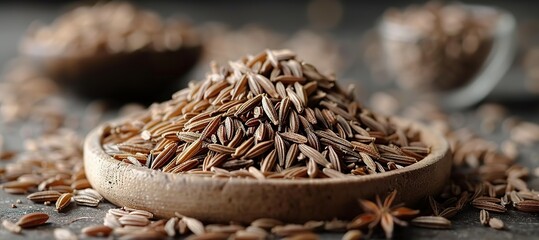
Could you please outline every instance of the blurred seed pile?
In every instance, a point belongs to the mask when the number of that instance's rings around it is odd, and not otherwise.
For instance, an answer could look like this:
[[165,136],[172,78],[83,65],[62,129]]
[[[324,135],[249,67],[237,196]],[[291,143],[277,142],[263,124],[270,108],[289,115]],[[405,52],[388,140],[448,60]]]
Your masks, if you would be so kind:
[[403,10],[391,9],[384,14],[383,21],[385,27],[382,32],[382,42],[389,66],[389,70],[401,86],[411,89],[444,90],[455,88],[464,84],[476,74],[489,54],[493,41],[493,33],[497,17],[496,12],[488,12],[474,13],[464,6],[455,4],[443,5],[437,2],[429,2],[422,6],[411,6]]
[[33,26],[26,39],[22,43],[23,52],[42,51],[53,51],[49,54],[89,55],[97,53],[108,53],[131,52],[145,49],[158,51],[175,50],[183,46],[192,46],[199,43],[192,27],[186,21],[168,20],[163,20],[154,12],[139,9],[128,3],[116,2],[98,4],[91,6],[81,6],[61,16],[52,24],[48,26]]
[[428,213],[435,217],[421,217],[412,224],[422,227],[437,228],[451,228],[451,223],[448,219],[454,217],[468,205],[481,210],[479,219],[482,224],[497,229],[505,229],[504,224],[500,219],[490,216],[496,214],[504,214],[510,211],[517,211],[533,213],[539,213],[539,192],[530,188],[526,182],[530,176],[531,169],[517,162],[521,148],[538,143],[539,124],[522,121],[513,116],[509,116],[506,108],[498,104],[486,103],[477,108],[476,117],[481,120],[480,127],[481,133],[487,135],[500,130],[510,136],[499,145],[478,135],[480,133],[467,128],[455,127],[454,117],[443,111],[440,107],[428,102],[419,102],[409,105],[398,105],[399,101],[387,93],[378,93],[373,95],[375,100],[382,98],[386,99],[385,103],[370,100],[377,107],[389,104],[394,111],[394,115],[398,110],[408,117],[429,123],[435,128],[444,133],[451,146],[453,157],[453,165],[451,181],[439,196],[432,196],[428,198],[429,209],[422,209],[423,215]]

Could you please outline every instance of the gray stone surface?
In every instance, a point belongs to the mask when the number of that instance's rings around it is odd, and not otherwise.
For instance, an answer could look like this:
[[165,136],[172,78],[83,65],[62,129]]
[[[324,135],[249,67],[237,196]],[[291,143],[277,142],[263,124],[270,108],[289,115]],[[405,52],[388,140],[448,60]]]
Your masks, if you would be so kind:
[[[306,26],[305,1],[297,1],[260,2],[242,1],[235,3],[224,1],[188,2],[178,3],[172,2],[145,2],[140,4],[152,8],[167,16],[178,13],[191,16],[196,22],[211,21],[223,21],[237,26],[252,21],[286,32],[291,32]],[[492,214],[503,220],[507,226],[507,230],[497,231],[479,225],[478,210],[469,208],[454,218],[454,228],[450,230],[430,230],[415,228],[396,230],[396,238],[411,239],[539,239],[539,215],[520,213],[511,211],[507,214]],[[38,210],[49,213],[51,217],[49,224],[30,231],[25,231],[21,236],[15,236],[0,228],[0,239],[52,239],[52,229],[59,227],[66,227],[77,233],[85,226],[101,223],[107,209],[114,207],[109,204],[101,204],[98,208],[78,207],[64,213],[57,213],[50,207],[31,203],[23,196],[9,195],[0,190],[0,219],[8,219],[14,221],[23,214]],[[1,2],[0,7],[0,66],[16,55],[17,42],[30,22],[36,19],[48,22],[63,9],[60,4],[46,4],[41,2],[29,3],[9,3]],[[384,1],[365,3],[348,1],[345,6],[344,23],[332,32],[347,43],[347,52],[359,54],[359,41],[363,32],[376,21],[376,17],[392,2]],[[352,68],[346,69],[341,75],[349,79],[362,79],[361,85],[368,86],[372,89],[380,87],[373,84],[363,63],[357,56]],[[503,94],[491,96],[491,99],[501,99],[501,97],[515,99],[515,94],[506,91],[508,86],[517,86],[522,82],[523,76],[519,68],[514,66],[499,89]],[[496,1],[502,6],[516,13],[520,20],[534,15],[539,7],[539,3],[521,4],[512,1]],[[516,110],[511,113],[532,121],[539,121],[537,112],[539,105],[535,102],[521,102],[509,106]],[[11,149],[20,149],[22,138],[19,130],[21,124],[0,127],[0,131],[8,138],[7,147]],[[539,167],[539,152],[535,146],[522,149],[524,153],[519,161],[523,164],[532,167]],[[451,113],[462,114],[468,126],[477,127],[479,121],[473,113],[473,109]],[[71,98],[73,101],[71,107],[74,112],[82,113],[87,102]],[[323,234],[322,239],[340,239],[341,234]],[[530,181],[530,187],[539,189],[539,179],[533,177]],[[503,134],[499,133],[489,137],[495,140],[503,139]],[[17,204],[17,208],[10,207],[18,199],[22,200],[22,204]],[[519,91],[518,88],[510,91]]]

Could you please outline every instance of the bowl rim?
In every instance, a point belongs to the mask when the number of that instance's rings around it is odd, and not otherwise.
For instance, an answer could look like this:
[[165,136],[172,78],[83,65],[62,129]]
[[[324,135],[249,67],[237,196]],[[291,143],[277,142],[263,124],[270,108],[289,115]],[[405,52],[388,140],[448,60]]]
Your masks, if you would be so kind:
[[[428,133],[435,142],[430,148],[430,152],[426,157],[419,161],[403,168],[380,173],[357,176],[350,176],[342,178],[308,179],[270,179],[228,178],[216,178],[200,176],[193,174],[186,174],[178,173],[174,174],[137,166],[123,162],[114,158],[105,152],[101,144],[103,137],[103,131],[108,124],[121,121],[119,120],[106,122],[93,129],[87,136],[84,145],[84,151],[97,151],[90,154],[100,159],[96,161],[104,161],[112,164],[116,164],[129,170],[145,174],[165,176],[168,180],[175,181],[179,179],[185,179],[191,182],[208,183],[222,183],[238,185],[261,184],[279,186],[287,185],[291,186],[308,185],[340,185],[346,183],[368,182],[412,172],[418,171],[425,167],[436,164],[448,154],[450,154],[450,149],[448,141],[439,131],[435,130],[421,122],[397,117],[390,118],[399,125],[407,125],[415,128],[419,128],[421,136]],[[85,153],[84,160],[85,164],[90,160]]]

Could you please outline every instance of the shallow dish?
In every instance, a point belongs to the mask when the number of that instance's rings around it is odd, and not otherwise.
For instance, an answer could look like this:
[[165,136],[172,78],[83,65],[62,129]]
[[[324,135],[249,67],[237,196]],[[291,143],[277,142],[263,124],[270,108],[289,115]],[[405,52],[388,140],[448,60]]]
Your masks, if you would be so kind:
[[177,89],[181,82],[180,78],[188,73],[194,66],[200,57],[202,50],[201,45],[183,46],[174,50],[165,50],[160,52],[152,50],[139,50],[131,52],[110,53],[100,52],[90,55],[81,55],[62,53],[41,47],[37,44],[31,44],[27,47],[22,49],[22,54],[29,59],[45,76],[49,77],[63,87],[79,95],[93,99],[97,98],[125,102],[135,101],[149,103],[166,99]]
[[86,138],[84,149],[84,163],[87,177],[93,187],[109,201],[117,205],[147,210],[159,217],[172,217],[176,212],[205,221],[226,223],[233,221],[246,223],[261,217],[277,218],[284,221],[301,223],[310,220],[328,220],[334,218],[351,218],[360,211],[356,200],[360,198],[371,198],[377,194],[384,195],[395,189],[398,191],[397,202],[416,203],[428,196],[440,192],[449,177],[451,168],[451,156],[449,145],[443,136],[422,124],[396,118],[397,125],[410,126],[419,130],[422,141],[431,146],[431,153],[425,158],[417,163],[401,169],[366,176],[337,179],[306,179],[294,180],[272,179],[265,180],[245,179],[224,179],[166,173],[132,165],[114,159],[103,151],[101,144],[104,125],[97,127]]

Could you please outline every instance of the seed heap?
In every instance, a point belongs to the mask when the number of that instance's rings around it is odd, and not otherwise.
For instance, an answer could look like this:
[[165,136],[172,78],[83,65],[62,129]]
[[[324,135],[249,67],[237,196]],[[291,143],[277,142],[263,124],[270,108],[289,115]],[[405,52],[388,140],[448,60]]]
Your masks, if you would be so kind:
[[490,51],[493,41],[492,33],[497,19],[497,13],[491,13],[483,11],[477,15],[462,5],[454,4],[444,5],[437,2],[430,2],[422,6],[411,6],[403,10],[391,9],[384,14],[383,19],[390,27],[383,31],[384,45],[390,72],[395,76],[401,86],[412,89],[433,89],[444,90],[458,87],[464,84],[473,77],[482,66]]
[[219,177],[230,177],[239,176],[257,178],[337,178],[352,175],[366,175],[405,167],[423,159],[429,152],[429,148],[420,141],[418,131],[409,127],[398,129],[393,119],[370,112],[353,99],[353,87],[346,91],[338,85],[335,79],[322,75],[310,64],[297,60],[295,53],[288,50],[267,50],[255,56],[247,56],[224,67],[212,64],[212,70],[203,81],[189,84],[188,88],[178,91],[169,101],[151,106],[149,110],[117,125],[110,126],[105,130],[103,142],[105,151],[118,160],[137,165],[172,173],[186,172]]
[[113,53],[138,51],[143,49],[156,51],[175,50],[183,46],[191,46],[199,43],[191,26],[185,22],[175,21],[166,21],[160,18],[157,14],[150,11],[141,10],[128,3],[118,2],[111,2],[92,6],[83,6],[76,8],[55,20],[51,26],[40,26],[35,28],[28,34],[28,38],[23,41],[21,47],[31,49],[37,44],[44,49],[54,50],[63,53],[76,54]]

